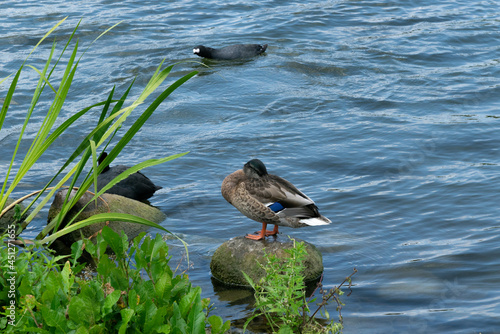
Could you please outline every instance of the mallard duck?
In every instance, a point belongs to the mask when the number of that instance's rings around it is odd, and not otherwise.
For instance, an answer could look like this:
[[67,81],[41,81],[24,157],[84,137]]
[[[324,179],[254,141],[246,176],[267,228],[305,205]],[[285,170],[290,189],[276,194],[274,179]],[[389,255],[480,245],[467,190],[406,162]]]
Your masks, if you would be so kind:
[[[107,193],[114,194],[140,201],[146,200],[153,196],[154,192],[162,188],[155,185],[150,179],[140,172],[137,172],[130,175],[125,179],[119,182],[105,192]],[[111,167],[106,166],[97,179],[97,185],[98,189],[101,189],[117,176],[129,168],[128,166],[120,165]],[[107,156],[107,152],[103,152],[98,160],[99,166]]]
[[[294,228],[306,226],[326,225],[332,222],[320,214],[317,207],[313,201],[289,182],[281,177],[269,174],[263,162],[257,159],[253,159],[246,163],[243,168],[234,172],[226,177],[222,184],[221,191],[224,198],[242,213],[249,218],[262,223],[262,229],[259,234],[245,236],[250,239],[260,240],[268,236],[277,234],[279,225]],[[267,224],[273,224],[275,228],[271,231],[267,230]]]
[[201,45],[198,46],[193,49],[193,53],[201,57],[212,59],[221,60],[231,60],[249,58],[256,56],[266,51],[268,44],[261,45],[257,44],[239,44],[237,45],[232,45],[224,47],[219,49],[208,47]]

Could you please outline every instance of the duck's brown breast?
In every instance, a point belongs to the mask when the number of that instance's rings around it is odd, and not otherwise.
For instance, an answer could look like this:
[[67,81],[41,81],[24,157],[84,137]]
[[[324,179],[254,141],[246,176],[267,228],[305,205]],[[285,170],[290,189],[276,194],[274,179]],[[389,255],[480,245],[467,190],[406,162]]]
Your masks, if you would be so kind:
[[244,181],[245,177],[245,175],[241,169],[240,169],[227,176],[223,181],[222,183],[221,190],[222,195],[228,202],[232,204],[232,199],[234,195],[234,193],[240,183]]

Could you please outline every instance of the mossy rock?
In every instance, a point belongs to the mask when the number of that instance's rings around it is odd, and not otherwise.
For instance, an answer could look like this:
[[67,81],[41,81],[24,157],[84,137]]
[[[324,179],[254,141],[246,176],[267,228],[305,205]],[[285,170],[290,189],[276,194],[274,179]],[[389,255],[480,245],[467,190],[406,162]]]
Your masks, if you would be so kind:
[[[3,215],[0,219],[0,234],[2,234],[7,230],[11,231],[12,229],[9,228],[9,226],[15,223],[14,215],[15,213],[15,208],[12,208]],[[9,198],[8,197],[5,206],[6,207],[13,203],[14,201],[13,199]],[[21,203],[19,204],[21,211],[25,210],[25,206]],[[26,215],[22,218],[25,219]],[[17,225],[15,229],[17,230]]]
[[[160,223],[165,220],[166,215],[158,209],[147,204],[118,195],[104,193],[97,201],[92,201],[76,219],[75,221],[80,221],[100,213],[106,213],[110,212],[131,214],[151,221],[156,223]],[[74,242],[80,240],[82,235],[87,238],[95,234],[102,229],[103,226],[107,225],[116,232],[124,231],[130,241],[140,233],[149,229],[149,226],[140,224],[121,221],[112,221],[106,222],[105,221],[84,227],[58,238],[59,243],[62,243],[68,247]],[[68,190],[64,189],[56,193],[53,203],[49,209],[48,220],[49,223],[60,211]],[[62,224],[64,226],[92,199],[93,195],[89,193],[85,193],[66,216]],[[74,189],[70,196],[74,195],[75,191]]]
[[[243,270],[254,282],[258,282],[261,278],[265,276],[265,272],[258,263],[265,263],[264,252],[268,254],[273,254],[278,258],[285,259],[290,255],[284,251],[293,247],[293,243],[287,235],[280,235],[273,238],[269,237],[264,240],[257,241],[242,237],[237,237],[227,241],[220,246],[214,253],[210,266],[213,277],[225,284],[248,287],[249,285],[242,273]],[[315,246],[304,241],[305,248],[307,252],[305,263],[304,282],[316,281],[321,275],[323,271],[322,255]],[[295,238],[298,243],[304,240]]]

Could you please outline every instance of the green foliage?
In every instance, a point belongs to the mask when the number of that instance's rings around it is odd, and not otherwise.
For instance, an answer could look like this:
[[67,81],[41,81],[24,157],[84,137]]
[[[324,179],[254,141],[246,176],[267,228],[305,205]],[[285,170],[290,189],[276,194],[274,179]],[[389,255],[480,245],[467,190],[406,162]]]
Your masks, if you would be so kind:
[[[246,279],[255,291],[255,314],[245,322],[244,330],[255,317],[264,316],[273,333],[285,334],[290,333],[341,333],[343,326],[340,311],[342,304],[338,297],[344,293],[339,289],[345,282],[350,280],[356,269],[340,286],[328,291],[324,291],[319,283],[320,292],[323,296],[322,302],[318,304],[315,312],[310,316],[310,306],[317,299],[306,300],[304,277],[303,273],[305,269],[304,261],[307,255],[307,251],[303,242],[297,242],[292,238],[294,247],[287,250],[288,256],[285,260],[279,259],[274,255],[265,254],[265,264],[260,264],[266,274],[259,282],[254,282],[247,274],[243,273]],[[332,320],[324,307],[332,297],[337,303],[339,314],[339,322],[336,323]],[[320,310],[324,310],[322,314],[328,324],[324,325],[314,317]]]
[[[16,305],[16,326],[7,324],[8,311],[5,306],[0,311],[0,331],[7,333],[25,333],[29,332],[52,333],[174,333],[205,334],[207,329],[212,333],[223,333],[229,329],[230,323],[214,315],[208,317],[210,308],[209,299],[201,299],[201,287],[192,287],[186,274],[175,275],[169,265],[168,247],[159,234],[152,240],[143,233],[134,239],[130,247],[127,237],[123,233],[119,235],[107,227],[104,227],[95,244],[87,240],[72,244],[72,254],[63,265],[57,263],[65,257],[53,257],[45,250],[29,245],[23,250],[16,250],[15,260],[12,264],[16,271],[15,295]],[[8,244],[3,236],[0,241],[0,260],[4,267],[0,272],[0,305],[9,305],[11,298],[7,295],[10,290],[8,263]],[[83,245],[96,263],[96,272],[91,278],[86,280],[80,277],[83,265],[78,264],[77,259],[82,253]],[[109,246],[117,256],[113,261],[105,252]]]
[[[71,188],[78,186],[75,196],[69,200],[70,191],[61,210],[36,238],[46,243],[53,241],[56,237],[70,232],[74,221],[70,221],[64,228],[59,228],[65,216],[92,184],[96,184],[97,175],[114,160],[159,106],[172,92],[198,72],[194,71],[178,79],[160,93],[137,118],[133,124],[127,129],[125,122],[135,109],[142,104],[166,80],[174,65],[161,69],[163,61],[158,67],[138,98],[126,106],[125,102],[133,85],[133,81],[124,94],[115,99],[114,86],[110,92],[107,99],[82,109],[64,121],[60,122],[60,115],[74,79],[81,59],[85,51],[78,57],[80,47],[78,41],[74,41],[79,24],[71,34],[55,61],[56,45],[55,41],[43,67],[39,69],[27,63],[31,55],[37,48],[65,19],[54,26],[39,42],[33,49],[13,77],[0,110],[0,130],[1,130],[20,79],[26,68],[33,70],[40,76],[38,82],[34,88],[32,102],[27,108],[25,119],[12,154],[10,165],[5,168],[5,173],[0,192],[0,218],[17,203],[15,202],[9,207],[5,207],[7,199],[42,156],[62,134],[72,126],[76,126],[81,117],[97,108],[102,108],[96,125],[78,145],[44,188],[27,195],[19,201],[36,196],[21,214],[26,215],[33,206],[31,212],[20,225],[15,234],[19,235],[62,186],[68,183]],[[158,159],[149,160],[132,167],[118,176],[105,187],[95,194],[94,200],[112,186],[129,175],[143,168],[166,162],[186,154],[182,153]],[[46,108],[38,109],[38,102],[44,100],[53,101],[36,133],[27,133],[32,114],[42,115]],[[107,147],[109,151],[107,158],[98,166],[96,162],[97,154],[96,150],[104,151]],[[34,137],[28,150],[21,151],[21,142],[29,140],[30,135]],[[115,145],[110,147],[112,140],[121,129],[125,131]],[[79,222],[78,228],[96,221],[94,217],[92,222],[90,220]],[[129,215],[123,217],[125,221],[133,222],[135,218]],[[90,167],[90,171],[87,175],[83,174],[84,167]],[[147,225],[166,230],[160,226],[151,222]],[[99,221],[113,220],[102,216]],[[54,82],[53,77],[60,78],[60,82]],[[106,33],[111,27],[96,38],[96,40]],[[49,233],[53,233],[51,237],[46,237]],[[0,79],[0,84],[7,79]],[[25,158],[19,159],[22,154]]]
[[[116,220],[134,222],[166,230],[159,225],[141,218],[118,213],[100,214],[78,222],[71,221],[60,229],[63,219],[77,201],[96,181],[100,172],[115,159],[163,101],[176,89],[195,75],[196,71],[184,75],[162,90],[127,129],[125,122],[135,109],[146,101],[168,77],[174,65],[162,69],[162,62],[138,97],[129,104],[125,104],[134,82],[116,99],[114,86],[106,99],[83,109],[61,122],[60,115],[76,74],[79,63],[85,51],[78,57],[80,47],[78,41],[74,41],[79,23],[56,58],[56,41],[41,70],[27,63],[32,53],[66,19],[62,19],[36,45],[15,74],[0,80],[0,84],[13,76],[0,108],[0,131],[4,123],[19,82],[26,68],[35,71],[39,77],[16,144],[13,148],[11,162],[4,170],[5,174],[0,189],[0,217],[13,208],[19,209],[18,203],[28,198],[36,196],[23,212],[16,214],[19,225],[9,225],[9,238],[0,235],[0,315],[0,331],[20,333],[204,333],[208,325],[212,333],[222,333],[229,329],[229,321],[225,322],[218,316],[208,316],[210,308],[209,299],[201,299],[201,289],[190,285],[187,275],[175,275],[169,267],[168,248],[159,236],[152,240],[141,234],[130,247],[126,236],[117,234],[105,226],[95,244],[87,240],[72,244],[72,254],[63,265],[59,264],[65,257],[54,257],[40,245],[50,243],[60,236],[94,223]],[[25,196],[6,207],[7,199],[42,156],[62,134],[86,114],[98,108],[102,108],[96,125],[76,147],[45,187]],[[68,195],[60,212],[36,238],[41,241],[19,250],[11,243],[26,227],[61,187],[68,183],[71,189],[78,185],[75,195],[71,200]],[[95,194],[95,199],[119,181],[143,168],[166,162],[184,155],[188,152],[141,162],[124,172]],[[83,253],[84,246],[96,262],[97,274],[87,281],[78,276],[83,266],[76,261]],[[36,133],[29,133],[32,114],[41,115],[46,109],[46,114]],[[109,150],[106,160],[97,165],[98,151]],[[23,153],[20,143],[34,137],[29,148]],[[116,259],[112,261],[104,251],[109,247],[116,253]],[[39,110],[38,101],[51,101],[50,107]],[[9,325],[10,307],[15,314],[16,326]],[[112,140],[121,129],[125,131],[112,147]],[[90,171],[85,175],[82,170],[90,166]],[[58,83],[51,77],[58,77]]]

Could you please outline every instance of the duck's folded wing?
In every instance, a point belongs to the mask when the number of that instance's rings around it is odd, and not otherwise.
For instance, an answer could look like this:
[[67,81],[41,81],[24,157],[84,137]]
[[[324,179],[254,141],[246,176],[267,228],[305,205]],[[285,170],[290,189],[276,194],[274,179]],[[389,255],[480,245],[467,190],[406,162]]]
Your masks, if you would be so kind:
[[284,210],[282,214],[286,216],[293,217],[301,219],[305,219],[317,217],[321,216],[318,211],[316,205],[312,204],[308,205],[299,207],[289,207]]
[[245,182],[241,182],[234,190],[232,200],[232,204],[243,214],[251,219],[262,222],[263,221],[270,222],[274,221],[279,221],[278,217],[261,202],[254,196],[250,194],[245,186]]
[[292,208],[296,207],[298,208],[309,205],[314,203],[309,197],[304,194],[289,182],[277,176],[269,175],[269,178],[264,182],[253,182],[247,186],[247,190],[250,194],[253,197],[265,205],[269,205],[279,201],[285,208]]

